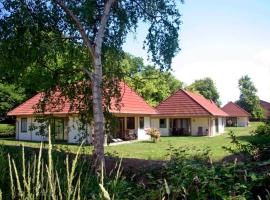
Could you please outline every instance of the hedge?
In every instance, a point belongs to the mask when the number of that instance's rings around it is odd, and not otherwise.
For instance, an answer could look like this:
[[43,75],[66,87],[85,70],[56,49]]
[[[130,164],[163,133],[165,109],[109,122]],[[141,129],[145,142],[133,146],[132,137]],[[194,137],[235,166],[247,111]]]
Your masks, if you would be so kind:
[[15,126],[10,124],[0,124],[0,138],[6,137],[10,137],[15,136]]

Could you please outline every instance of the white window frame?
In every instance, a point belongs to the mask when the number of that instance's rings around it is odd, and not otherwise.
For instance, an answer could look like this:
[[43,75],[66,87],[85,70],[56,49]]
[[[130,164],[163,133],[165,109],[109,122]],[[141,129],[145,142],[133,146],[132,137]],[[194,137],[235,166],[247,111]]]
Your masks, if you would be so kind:
[[[21,118],[21,121],[20,126],[21,124],[20,131],[22,133],[27,133],[28,129],[27,125],[27,118]],[[23,127],[23,123],[26,123],[24,126]]]

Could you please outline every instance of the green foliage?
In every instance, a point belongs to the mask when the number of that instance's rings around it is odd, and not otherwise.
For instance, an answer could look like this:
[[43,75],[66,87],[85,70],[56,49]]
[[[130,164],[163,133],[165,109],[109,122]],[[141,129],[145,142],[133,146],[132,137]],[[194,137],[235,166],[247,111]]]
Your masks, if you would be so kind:
[[[124,165],[121,160],[106,173],[101,172],[100,176],[97,177],[91,169],[92,161],[88,159],[80,153],[67,155],[63,152],[58,152],[51,146],[48,152],[41,148],[36,150],[28,149],[8,148],[4,146],[0,146],[0,167],[1,171],[0,182],[0,187],[3,194],[3,199],[90,199],[142,199],[169,199],[173,200],[180,199],[254,199],[259,196],[263,199],[269,197],[267,193],[270,181],[269,176],[265,173],[255,171],[264,163],[245,164],[231,163],[225,165],[220,163],[212,163],[209,159],[209,149],[189,146],[175,149],[172,145],[168,150],[169,162],[161,167],[148,169],[141,171],[135,171],[123,170]],[[191,151],[196,153],[191,155]],[[10,159],[7,158],[10,153]]]
[[2,84],[0,80],[0,118],[5,116],[7,112],[8,111],[15,106],[16,106],[24,100],[25,100],[24,90],[22,88],[18,87],[13,84]]
[[240,91],[240,97],[238,101],[237,100],[237,104],[251,114],[253,118],[263,119],[263,110],[260,105],[260,101],[259,98],[256,93],[257,93],[257,90],[255,86],[250,77],[246,75],[246,76],[241,77],[238,84]]
[[0,124],[0,137],[8,137],[15,136],[15,127],[14,125],[6,124]]
[[[249,165],[241,165],[236,163],[224,165],[217,163],[212,163],[209,160],[209,153],[208,149],[197,149],[197,153],[191,157],[188,151],[196,147],[187,147],[185,148],[170,148],[170,154],[171,158],[169,164],[161,170],[162,178],[156,179],[156,177],[152,177],[155,186],[152,187],[162,188],[160,192],[152,191],[150,189],[145,199],[152,199],[150,198],[160,199],[165,196],[168,199],[250,199],[257,198],[257,196],[264,198],[268,196],[267,192],[263,192],[270,188],[264,182],[268,182],[268,176],[266,175],[254,173]],[[262,186],[259,191],[256,191],[258,185]],[[163,184],[163,179],[167,180],[165,184]]]
[[223,148],[231,153],[236,154],[243,154],[245,157],[245,161],[262,161],[269,160],[270,158],[270,140],[269,129],[268,125],[264,124],[266,125],[259,125],[256,130],[252,131],[252,135],[253,134],[247,143],[240,142],[238,137],[236,136],[235,132],[231,131],[229,134],[231,138],[231,142],[234,146],[230,147],[223,146]]
[[150,105],[155,106],[165,99],[178,89],[182,88],[183,83],[175,78],[169,71],[161,71],[153,66],[149,65],[144,65],[143,60],[140,58],[136,57],[126,54],[121,64],[123,67],[124,79],[128,85],[135,89],[137,93],[141,95]]
[[233,145],[233,147],[231,147],[223,146],[224,149],[233,154],[240,154],[240,153],[245,155],[246,160],[250,159],[251,160],[258,160],[260,156],[259,153],[259,147],[255,145],[252,143],[241,143],[237,138],[234,131],[230,131],[229,136],[230,134],[231,142]]
[[[93,91],[90,83],[93,79],[84,71],[93,72],[93,59],[89,54],[88,50],[83,42],[80,31],[70,18],[54,1],[48,0],[11,1],[7,0],[1,0],[0,29],[0,67],[1,81],[8,83],[15,83],[24,88],[27,94],[39,91],[45,92],[44,100],[39,107],[44,113],[47,104],[60,105],[62,96],[68,97],[72,105],[72,109],[79,109],[81,120],[84,124],[91,123],[93,116],[93,104],[91,100]],[[147,49],[152,61],[161,69],[170,69],[172,58],[179,50],[178,40],[180,23],[180,16],[177,1],[165,0],[155,0],[141,1],[121,0],[114,2],[106,25],[101,49],[103,98],[104,98],[104,111],[107,122],[110,117],[109,111],[112,96],[119,100],[119,80],[123,79],[121,63],[124,56],[122,46],[129,31],[135,32],[139,21],[148,24],[149,28],[144,44]],[[96,41],[106,1],[85,0],[79,3],[75,1],[62,1],[65,5],[77,18],[84,28],[88,38],[92,43]],[[61,93],[58,97],[60,101],[54,102],[49,98],[60,88]],[[167,90],[162,97],[149,97],[149,101],[153,101],[154,105],[168,94]],[[141,91],[140,94],[147,94],[147,91]],[[153,96],[158,93],[154,91]]]
[[203,96],[207,99],[214,101],[216,104],[220,106],[221,104],[219,97],[220,99],[220,97],[214,82],[211,78],[206,78],[202,79],[196,80],[191,85],[186,88],[187,89],[191,91],[200,93]]
[[259,125],[255,131],[254,132],[256,135],[261,136],[270,136],[270,124],[262,124],[264,125]]

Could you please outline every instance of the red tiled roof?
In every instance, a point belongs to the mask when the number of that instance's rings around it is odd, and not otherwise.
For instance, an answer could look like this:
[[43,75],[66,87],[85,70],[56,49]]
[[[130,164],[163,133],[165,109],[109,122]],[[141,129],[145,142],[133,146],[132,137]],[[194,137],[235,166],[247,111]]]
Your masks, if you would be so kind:
[[157,114],[156,110],[152,107],[138,94],[126,84],[123,82],[120,83],[120,84],[122,95],[121,104],[120,102],[121,107],[119,112],[115,106],[114,100],[112,100],[111,111],[111,112],[116,113],[121,113],[140,114]]
[[270,109],[270,103],[262,100],[260,100],[260,104],[263,108],[267,109]]
[[[125,83],[121,82],[120,84],[122,96],[122,100],[120,103],[121,106],[119,111],[115,105],[116,100],[112,100],[111,108],[111,112],[113,113],[117,113],[122,114],[120,113],[133,114],[156,114],[156,110],[145,102],[145,100],[129,87]],[[43,96],[42,92],[37,94],[25,102],[9,112],[8,113],[9,116],[28,115],[33,115],[35,112],[35,108],[40,100],[42,100]],[[58,98],[54,98],[58,100],[55,101],[62,101],[62,103],[57,104],[57,103],[52,106],[48,105],[46,105],[46,112],[43,114],[65,114],[76,113],[76,111],[72,111],[71,109],[71,105],[68,99],[63,98],[65,97],[62,97]],[[59,92],[54,95],[55,96],[59,96],[60,94]],[[59,106],[54,106],[57,105]]]
[[224,112],[213,102],[204,98],[204,97],[198,94],[190,92],[183,90],[178,90],[177,92],[172,95],[164,101],[159,104],[156,108],[159,114],[162,115],[177,116],[181,117],[204,116],[226,116],[228,115]]
[[225,112],[231,117],[249,117],[250,115],[249,113],[242,108],[236,104],[232,102],[227,103],[222,109]]
[[264,109],[265,117],[268,118],[270,117],[270,103],[262,100],[260,100],[260,104],[263,109]]

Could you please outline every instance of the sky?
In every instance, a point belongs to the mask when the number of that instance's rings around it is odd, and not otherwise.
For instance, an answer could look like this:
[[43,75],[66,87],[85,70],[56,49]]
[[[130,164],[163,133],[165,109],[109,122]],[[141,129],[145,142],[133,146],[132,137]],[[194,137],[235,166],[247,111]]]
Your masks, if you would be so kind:
[[[179,43],[181,50],[174,58],[172,64],[173,74],[187,85],[191,84],[194,80],[209,77],[213,79],[219,92],[221,99],[223,105],[230,101],[234,101],[238,99],[240,94],[238,87],[238,81],[242,76],[246,75],[250,76],[255,85],[258,90],[258,96],[263,100],[270,101],[270,0],[186,0],[184,4],[179,6],[180,13],[182,14],[182,23],[180,32]],[[146,64],[150,62],[147,59],[147,53],[143,48],[143,41],[147,33],[147,25],[140,23],[136,36],[130,33],[124,46],[124,50],[136,56],[144,58]]]

